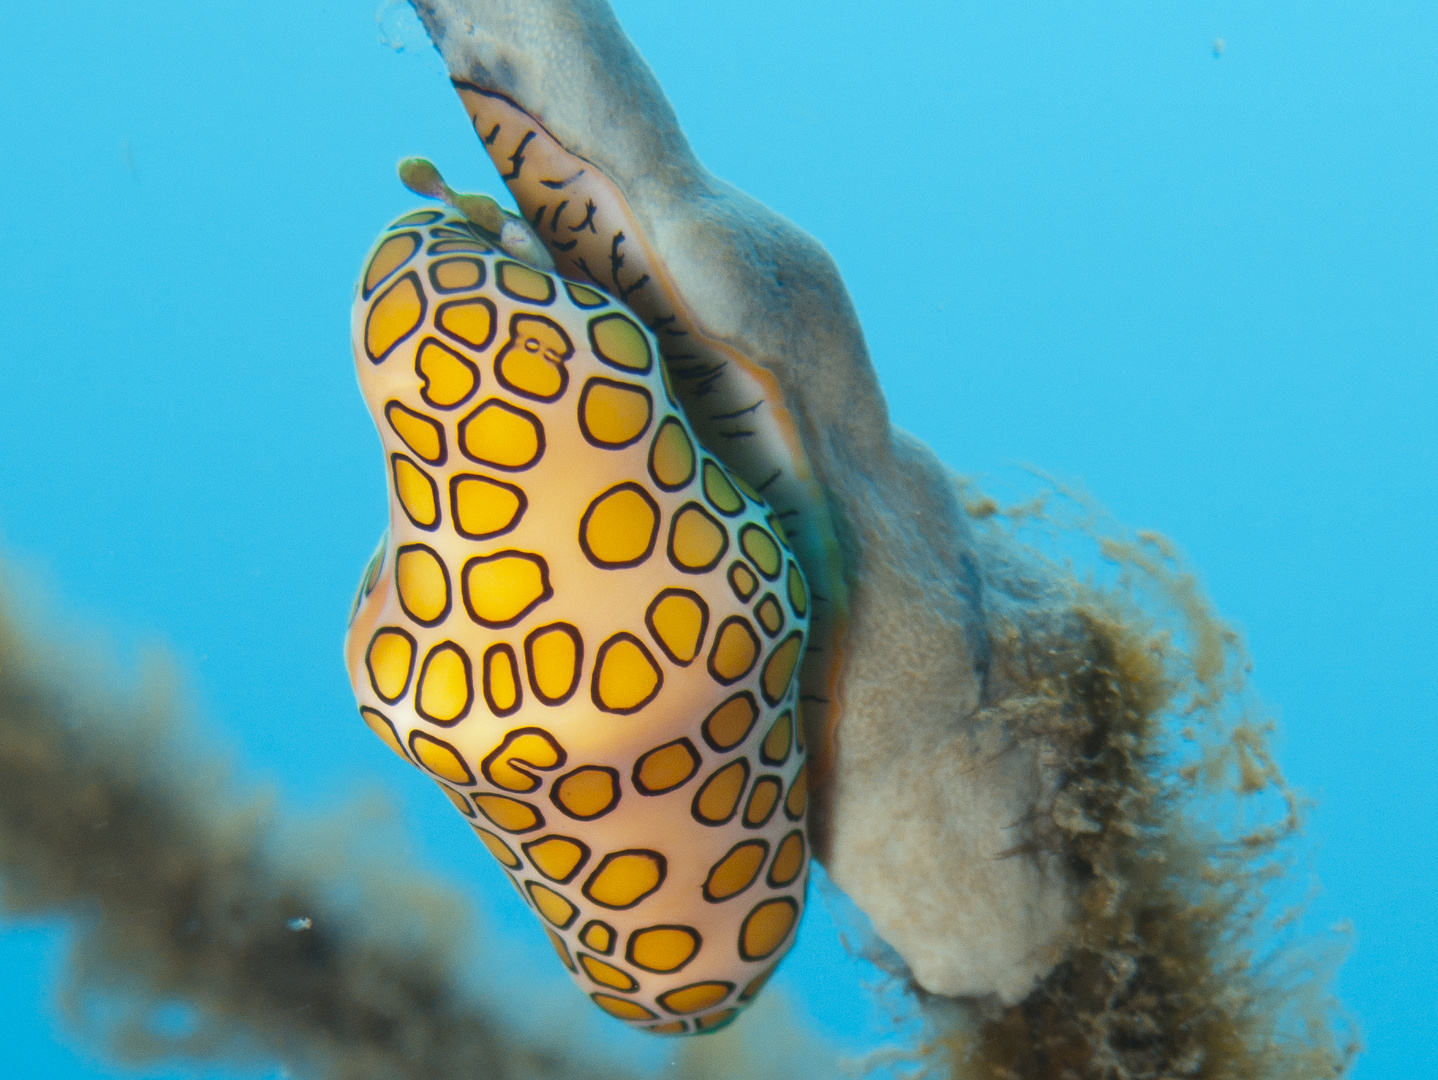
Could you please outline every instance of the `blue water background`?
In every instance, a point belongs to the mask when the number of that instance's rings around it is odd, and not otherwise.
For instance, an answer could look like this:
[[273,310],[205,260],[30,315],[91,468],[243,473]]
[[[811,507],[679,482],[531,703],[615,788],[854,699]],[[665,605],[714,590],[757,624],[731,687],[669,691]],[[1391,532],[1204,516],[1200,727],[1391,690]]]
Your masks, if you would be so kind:
[[[1438,570],[1438,127],[1438,8],[1423,2],[967,2],[674,4],[623,0],[618,14],[666,88],[702,161],[827,244],[853,292],[894,417],[961,472],[1006,482],[1026,462],[1084,486],[1126,523],[1161,530],[1185,548],[1220,608],[1248,637],[1257,685],[1281,718],[1280,758],[1293,782],[1319,800],[1311,819],[1314,930],[1352,920],[1352,954],[1337,984],[1368,1043],[1355,1080],[1398,1080],[1438,1074],[1438,781]],[[252,771],[275,781],[294,807],[320,810],[369,777],[396,790],[422,859],[473,889],[534,967],[553,962],[452,812],[418,776],[406,776],[355,719],[338,649],[351,590],[384,522],[382,463],[349,366],[348,311],[357,264],[380,225],[415,201],[392,177],[398,157],[427,154],[459,189],[500,191],[437,62],[404,9],[371,2],[7,4],[1,108],[0,539],[67,609],[105,628],[125,651],[165,641],[194,675],[196,695]],[[0,1075],[71,1080],[116,1075],[58,1028],[53,1005],[63,933],[31,926],[0,935]],[[818,1027],[851,1048],[880,1041],[884,1022],[820,914],[777,980]]]

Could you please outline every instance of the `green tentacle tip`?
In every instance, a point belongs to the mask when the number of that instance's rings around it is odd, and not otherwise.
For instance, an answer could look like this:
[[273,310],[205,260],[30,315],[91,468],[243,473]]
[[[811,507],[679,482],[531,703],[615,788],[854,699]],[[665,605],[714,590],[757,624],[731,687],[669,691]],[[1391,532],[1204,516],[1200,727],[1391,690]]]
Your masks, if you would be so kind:
[[403,159],[398,166],[398,172],[401,182],[410,190],[417,194],[447,202],[451,193],[436,167],[426,159],[417,157]]
[[497,236],[501,232],[505,219],[503,212],[495,200],[485,195],[456,193],[446,184],[437,168],[427,159],[415,157],[402,160],[398,166],[399,178],[406,187],[417,194],[440,200],[461,213],[472,223]]

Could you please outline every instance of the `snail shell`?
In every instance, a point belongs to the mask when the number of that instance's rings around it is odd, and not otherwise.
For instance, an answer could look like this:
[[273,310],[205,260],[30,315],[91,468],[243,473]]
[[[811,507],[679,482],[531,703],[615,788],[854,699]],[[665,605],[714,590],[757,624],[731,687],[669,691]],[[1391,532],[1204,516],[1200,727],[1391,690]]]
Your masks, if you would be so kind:
[[622,302],[519,260],[457,213],[423,209],[399,218],[381,235],[365,264],[354,310],[353,335],[359,382],[384,446],[390,501],[390,529],[363,577],[345,646],[348,667],[362,718],[390,749],[435,779],[538,917],[561,961],[596,1004],[618,1018],[661,1034],[702,1032],[724,1026],[754,996],[794,938],[808,879],[807,790],[797,674],[808,636],[810,593],[778,520],[757,493],[705,451],[671,391],[656,339]]

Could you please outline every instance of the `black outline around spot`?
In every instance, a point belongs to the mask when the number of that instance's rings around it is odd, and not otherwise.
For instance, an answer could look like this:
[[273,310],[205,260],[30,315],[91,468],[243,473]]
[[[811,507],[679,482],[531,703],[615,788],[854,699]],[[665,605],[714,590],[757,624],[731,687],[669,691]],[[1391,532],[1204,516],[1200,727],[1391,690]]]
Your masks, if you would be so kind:
[[[492,629],[502,629],[514,626],[521,621],[539,605],[553,597],[554,593],[550,580],[547,562],[538,554],[511,549],[506,549],[492,554],[472,557],[464,563],[460,573],[461,597],[467,613],[476,624]],[[496,561],[502,558],[521,558],[539,565],[542,593],[511,619],[500,621],[490,621],[482,618],[476,614],[470,596],[469,576],[472,566]]]
[[473,239],[472,234],[466,230],[456,227],[457,223],[452,219],[448,219],[437,225],[433,225],[429,230],[430,238],[455,239]]
[[[808,857],[807,842],[802,829],[795,829],[785,835],[774,848],[774,857],[765,876],[765,881],[770,887],[775,889],[786,888],[802,876]],[[800,845],[800,857],[797,869],[794,876],[783,882],[776,881],[773,875],[774,866],[783,847],[793,837],[798,837]]]
[[[626,942],[625,959],[632,965],[642,971],[659,974],[670,974],[681,971],[699,955],[703,946],[703,936],[696,927],[678,924],[657,924],[637,929],[630,934]],[[671,930],[683,932],[692,936],[694,943],[693,951],[683,962],[673,968],[663,969],[649,967],[637,961],[634,957],[635,940],[642,934],[656,930]]]
[[765,522],[769,530],[778,541],[781,546],[781,564],[784,557],[783,552],[792,552],[792,547],[788,540],[787,535],[779,515],[772,512],[766,515]]
[[568,946],[562,937],[551,927],[545,926],[545,931],[550,941],[561,961],[570,972],[577,974],[577,968],[571,956]]
[[[502,846],[505,851],[515,860],[512,865],[496,854],[485,844],[491,855],[504,866],[511,870],[522,868],[524,864],[520,857],[513,852],[505,841],[499,835],[472,823],[471,827],[475,832],[489,837]],[[481,843],[485,842],[481,836]]]
[[[416,375],[421,380],[420,395],[423,401],[431,407],[443,410],[455,409],[461,406],[474,394],[481,384],[481,375],[478,367],[475,363],[432,335],[428,335],[420,343],[415,353],[414,367]],[[429,394],[431,381],[421,368],[421,360],[428,347],[438,348],[470,371],[473,377],[473,383],[470,389],[460,400],[448,405],[435,401]]]
[[[547,880],[561,884],[566,884],[573,880],[587,864],[592,853],[588,845],[574,838],[557,834],[549,834],[525,843],[521,847],[532,866]],[[553,877],[539,866],[530,851],[533,847],[556,840],[576,845],[581,849],[580,857],[569,874],[561,878]]]
[[431,242],[426,250],[426,254],[432,255],[460,253],[473,254],[493,254],[493,248],[473,239],[464,240],[446,239]]
[[[605,306],[610,302],[608,297],[598,290],[590,287],[564,281],[565,288],[570,300],[575,306],[587,311],[592,311]],[[594,294],[600,298],[598,304],[588,304],[584,303],[576,297],[574,292],[576,288],[583,289]]]
[[[658,425],[647,456],[647,465],[649,474],[659,488],[667,492],[678,491],[692,483],[697,471],[697,456],[694,449],[694,445],[680,418],[673,416],[668,416]],[[654,456],[659,438],[665,428],[671,424],[676,425],[689,448],[691,462],[690,471],[687,477],[678,484],[668,485],[661,480],[654,465]]]
[[[755,618],[765,635],[772,638],[784,629],[785,617],[784,611],[775,594],[771,590],[763,596],[754,607],[753,611]],[[759,612],[767,605],[771,603],[778,615],[777,625],[771,630]]]
[[741,1010],[736,1006],[729,1006],[716,1013],[700,1015],[694,1018],[695,1031],[701,1033],[721,1029],[733,1021]]
[[[520,794],[530,794],[543,786],[543,779],[517,766],[522,765],[529,769],[547,772],[563,767],[568,759],[567,752],[547,729],[535,726],[526,726],[508,731],[500,743],[481,761],[481,773],[489,783],[502,791]],[[555,764],[544,766],[520,759],[506,758],[505,753],[519,738],[531,735],[538,736],[555,754]],[[530,787],[514,788],[495,779],[491,767],[501,759],[511,769],[533,782]]]
[[[412,543],[399,546],[396,550],[393,566],[395,594],[405,615],[418,625],[430,628],[440,625],[448,616],[452,608],[452,585],[446,564],[435,550],[422,543]],[[399,570],[402,557],[410,552],[422,552],[427,554],[439,565],[444,583],[445,600],[443,608],[438,616],[430,620],[422,619],[409,609],[399,582]]]
[[[506,643],[496,643],[486,649],[482,658],[481,685],[486,704],[495,717],[506,717],[521,709],[523,701],[523,680],[520,673],[518,659],[512,647]],[[513,706],[502,710],[496,705],[491,687],[491,677],[493,657],[501,653],[506,654],[509,659],[515,691],[515,700]]]
[[[738,951],[741,958],[747,961],[757,961],[765,959],[777,952],[789,938],[798,922],[800,912],[798,903],[792,897],[782,896],[763,901],[748,913],[742,923],[738,938]],[[775,903],[786,904],[791,907],[794,916],[787,932],[770,951],[761,955],[750,955],[744,945],[747,927],[754,916],[760,909]]]
[[[438,486],[432,477],[426,472],[412,459],[406,455],[396,451],[390,455],[391,479],[395,498],[412,525],[421,530],[431,532],[436,530],[441,522],[441,516]],[[400,462],[405,462],[418,472],[430,486],[435,512],[434,520],[426,524],[415,518],[407,504],[399,493],[399,481],[397,469]]]
[[[431,465],[440,466],[444,465],[447,459],[447,444],[443,425],[438,421],[414,410],[410,409],[397,400],[391,399],[384,405],[385,418],[390,428],[409,450],[421,460]],[[432,426],[438,433],[439,450],[437,457],[431,458],[422,453],[407,440],[395,424],[391,415],[393,411],[398,411],[425,424]]]
[[[796,563],[791,560],[788,564],[789,573],[785,580],[786,599],[797,618],[804,619],[807,615],[809,604],[809,593],[807,583],[804,579],[802,572]],[[790,576],[797,574],[805,598],[805,602],[802,608],[794,604],[792,587]]]
[[701,981],[672,989],[660,995],[656,1000],[665,1011],[675,1016],[693,1016],[703,1009],[692,1009],[686,1012],[681,1012],[671,1008],[665,1003],[665,999],[683,991],[692,989],[702,986],[716,985],[729,987],[724,996],[712,1004],[701,1008],[706,1009],[712,1008],[726,1000],[734,991],[737,985],[726,980],[712,979]]
[[[702,784],[691,801],[691,816],[701,824],[710,827],[720,827],[729,823],[738,814],[740,805],[744,800],[744,795],[748,787],[751,770],[747,757],[741,756],[715,770]],[[702,816],[699,810],[699,802],[709,787],[719,776],[735,766],[741,767],[744,778],[733,805],[727,816],[722,819],[710,819]]]
[[457,223],[456,227],[462,227],[479,240],[490,243],[490,238],[494,238],[493,242],[497,244],[497,235],[470,221],[466,218],[461,216],[451,219]]
[[747,983],[736,999],[740,1002],[747,1002],[753,999],[760,991],[772,975],[778,962]]
[[[750,522],[743,525],[739,531],[739,548],[749,560],[762,577],[768,581],[777,581],[785,566],[784,552],[777,539],[761,526]],[[749,551],[744,542],[744,537],[751,532],[759,533],[773,543],[778,565],[773,574],[766,573],[758,561]]]
[[749,502],[760,507],[765,507],[763,496],[739,473],[731,471],[729,477]]
[[[364,347],[367,358],[375,365],[382,364],[394,350],[424,323],[429,304],[427,294],[420,282],[417,272],[412,269],[399,277],[370,305],[366,313],[364,336]],[[369,330],[372,317],[379,304],[406,279],[411,280],[418,295],[420,311],[418,318],[414,325],[386,348],[384,352],[377,356],[370,352],[370,339]]]
[[[661,1019],[660,1016],[638,1002],[630,999],[618,997],[614,994],[598,991],[589,993],[589,997],[610,1016],[621,1021],[632,1024]],[[597,1000],[601,997],[624,1003],[636,1007],[649,1015],[643,1017],[635,1018],[621,1017],[604,1008]]]
[[[740,601],[746,603],[757,593],[761,583],[759,577],[751,570],[746,562],[741,559],[736,559],[730,566],[726,575],[732,590]],[[754,584],[747,594],[741,591],[735,580],[736,572],[741,570],[754,579]]]
[[[664,674],[650,650],[637,636],[627,631],[620,631],[604,641],[597,650],[591,677],[591,700],[601,712],[614,715],[631,715],[641,710],[651,703],[661,690],[664,683]],[[612,648],[626,641],[634,644],[651,666],[656,676],[656,682],[650,693],[632,707],[620,708],[611,707],[600,697],[600,681],[605,659]]]
[[[529,312],[517,312],[510,317],[509,339],[495,358],[493,368],[496,379],[507,390],[527,399],[547,403],[558,401],[566,393],[569,382],[568,362],[575,355],[572,340],[562,326],[549,317]],[[506,376],[503,369],[505,359],[513,353],[519,342],[517,325],[521,319],[544,323],[557,332],[565,343],[567,351],[556,361],[541,357],[548,362],[555,364],[559,373],[559,387],[553,394],[541,395],[521,387]]]
[[[660,509],[654,498],[639,484],[633,481],[624,481],[603,491],[590,502],[580,520],[578,534],[578,542],[589,563],[600,569],[609,570],[632,568],[645,562],[653,553],[662,518]],[[622,490],[631,490],[639,494],[653,515],[653,523],[647,545],[642,554],[633,560],[609,562],[601,559],[591,551],[587,535],[588,525],[598,506]]]
[[[744,690],[730,696],[713,709],[701,724],[701,732],[707,745],[716,752],[725,753],[732,750],[744,742],[752,732],[761,711],[752,691]],[[740,699],[746,699],[753,713],[742,737],[735,742],[725,745],[719,743],[710,735],[710,723],[717,714],[731,703]]]
[[[437,330],[453,340],[476,352],[482,352],[494,341],[497,330],[497,311],[494,304],[486,297],[480,296],[451,300],[438,306],[435,313],[434,324]],[[445,326],[442,320],[445,313],[452,308],[479,305],[488,311],[490,324],[487,336],[480,342],[474,342]]]
[[[514,473],[532,468],[544,455],[547,445],[546,434],[543,424],[535,414],[497,398],[486,399],[459,422],[457,431],[459,451],[467,460],[499,470]],[[506,465],[495,461],[474,456],[467,448],[466,431],[470,423],[486,411],[494,408],[500,409],[530,422],[536,434],[536,451],[533,458],[521,465]]]
[[[771,774],[766,774],[755,778],[744,806],[741,821],[745,828],[756,829],[764,827],[773,817],[783,800],[784,788],[782,778]],[[761,784],[772,784],[776,792],[767,812],[762,819],[755,821],[749,820],[749,809]]]
[[[529,803],[511,796],[492,792],[474,792],[474,804],[479,813],[496,828],[512,835],[522,835],[543,827],[545,823],[544,815],[538,808]],[[534,824],[521,829],[514,830],[508,829],[493,819],[484,809],[483,804],[479,802],[479,798],[489,798],[516,803],[524,806],[532,811],[536,820]]]
[[[483,287],[487,278],[487,271],[485,262],[481,259],[464,256],[455,256],[450,258],[439,259],[432,262],[428,269],[428,276],[431,283],[436,292],[443,294],[479,289]],[[479,271],[478,281],[472,285],[449,288],[440,285],[436,275],[438,269],[448,264],[457,262],[466,262],[478,267]]]
[[[372,714],[389,729],[395,740],[395,745],[399,747],[406,759],[412,761],[405,747],[404,740],[400,738],[397,730],[392,722],[380,711],[370,706],[360,705],[359,710],[363,721],[366,714]],[[381,737],[381,742],[385,741]]]
[[[416,713],[427,721],[441,727],[449,728],[459,723],[469,714],[474,702],[474,692],[472,664],[466,651],[457,643],[446,639],[432,647],[427,653],[422,664],[416,686],[414,702]],[[452,720],[441,720],[425,712],[421,704],[425,677],[432,660],[442,651],[451,651],[457,653],[462,661],[464,670],[467,696],[464,706]]]
[[[584,645],[582,636],[579,630],[571,624],[563,622],[555,622],[535,629],[524,639],[524,647],[526,666],[526,673],[531,690],[542,703],[553,706],[561,705],[568,701],[576,691],[581,681],[584,655]],[[539,689],[534,672],[532,645],[535,639],[543,634],[554,631],[566,633],[575,644],[575,663],[573,679],[568,689],[562,696],[550,698]]]
[[[673,663],[682,667],[687,667],[702,653],[710,617],[709,606],[699,594],[691,590],[674,587],[668,587],[660,591],[651,602],[644,613],[645,625],[664,654]],[[686,660],[671,651],[667,643],[657,629],[654,620],[654,613],[661,603],[670,596],[679,596],[696,601],[701,611],[701,625],[695,645],[695,654]]]
[[[423,763],[423,759],[415,747],[416,742],[421,739],[435,744],[444,748],[453,755],[465,771],[467,778],[463,783],[467,785],[473,785],[476,781],[472,770],[463,756],[457,749],[447,742],[420,730],[416,729],[411,731],[408,742],[408,747],[414,759],[427,774],[445,780]],[[451,784],[461,783],[458,781],[447,781]]]
[[[803,640],[804,634],[802,630],[795,630],[786,636],[772,651],[764,663],[760,678],[760,689],[765,701],[771,706],[777,706],[784,700],[801,665],[803,657]],[[798,640],[798,649],[795,662],[780,694],[771,697],[768,686],[767,674],[770,666],[781,651],[794,640]]]
[[[591,919],[581,929],[578,934],[579,940],[585,947],[604,956],[612,956],[619,940],[615,928],[601,920]],[[585,940],[586,935],[593,926],[599,926],[607,930],[610,936],[610,943],[608,949],[601,949]]]
[[[646,330],[637,322],[621,311],[616,310],[604,313],[588,320],[586,329],[591,351],[602,362],[611,368],[629,373],[647,374],[653,369],[654,363],[655,347],[649,340]],[[623,364],[609,358],[598,348],[595,338],[594,327],[602,322],[610,321],[621,318],[632,325],[638,332],[646,348],[647,360],[642,369]]]
[[[632,993],[640,989],[640,984],[630,973],[605,960],[581,952],[576,954],[588,979],[595,984],[622,993]],[[586,959],[595,963],[611,969],[629,980],[631,985],[627,987],[618,987],[598,979],[584,962]]]
[[[524,887],[534,908],[546,924],[562,929],[566,929],[574,923],[578,916],[579,910],[578,906],[561,894],[540,882],[525,881]],[[533,888],[542,888],[562,900],[570,909],[570,914],[563,923],[555,923],[544,914],[534,897]]]
[[[696,501],[685,502],[673,515],[667,541],[667,553],[671,564],[682,573],[694,575],[706,574],[712,571],[722,560],[729,548],[730,541],[728,531],[721,522],[700,503]],[[674,552],[674,538],[679,520],[687,512],[692,510],[701,514],[719,529],[723,541],[719,550],[710,562],[698,567],[691,567],[679,561]]]
[[[495,285],[505,296],[523,303],[531,303],[547,307],[553,303],[557,295],[554,276],[524,263],[509,259],[497,261],[495,267]],[[539,299],[514,291],[505,284],[504,271],[510,267],[517,267],[523,271],[538,275],[546,281],[548,288],[548,299]]]
[[362,582],[363,596],[368,597],[377,585],[382,564],[388,548],[388,531],[387,529],[378,548],[367,565]]
[[667,400],[676,409],[681,409],[674,392],[670,367],[668,359],[664,358],[659,367],[662,382]]
[[[623,449],[634,444],[645,436],[653,422],[654,414],[653,396],[646,387],[637,384],[627,383],[601,376],[593,376],[586,380],[579,397],[577,409],[577,419],[582,434],[588,443],[600,449],[609,450]],[[585,410],[589,395],[596,384],[631,392],[638,392],[645,400],[649,413],[639,432],[629,439],[621,442],[610,442],[602,440],[592,434],[586,419]]]
[[[370,679],[370,684],[376,695],[387,704],[393,705],[403,699],[413,678],[417,645],[414,637],[402,628],[391,626],[380,626],[372,636],[365,652],[365,666]],[[388,697],[380,691],[370,660],[373,648],[378,637],[387,633],[396,634],[406,639],[410,648],[410,657],[403,686],[396,696]]]
[[[807,811],[809,798],[806,763],[801,763],[800,768],[786,793],[782,803],[783,810],[786,818],[796,822],[803,820]],[[797,814],[791,812],[789,803],[794,791],[802,781],[804,786],[803,791],[805,796],[803,809]]]
[[[639,794],[646,796],[658,796],[683,787],[697,772],[702,762],[701,756],[688,737],[681,737],[642,753],[637,759],[631,773],[631,783]],[[691,759],[691,769],[682,780],[663,788],[653,789],[646,787],[640,777],[644,762],[653,755],[676,746],[687,749]]]
[[[735,517],[744,511],[746,504],[744,496],[732,482],[718,463],[709,458],[705,458],[700,468],[701,478],[701,487],[706,501],[719,513],[727,517]],[[727,483],[738,500],[738,506],[732,510],[726,510],[720,506],[710,492],[709,487],[709,472],[711,467],[723,482]]]
[[[662,853],[649,849],[624,849],[607,854],[586,880],[580,892],[592,902],[609,910],[629,910],[636,906],[663,886],[667,879],[668,861]],[[640,855],[652,857],[658,863],[659,877],[655,885],[628,904],[616,906],[597,900],[590,891],[594,883],[613,860],[626,855]]]
[[[527,495],[521,487],[478,474],[457,473],[452,475],[449,481],[451,523],[455,533],[467,539],[480,540],[492,539],[506,534],[517,527],[528,507]],[[465,481],[477,481],[491,486],[503,488],[518,497],[518,509],[509,523],[500,529],[485,533],[472,533],[463,529],[458,511],[458,493],[460,484]]]
[[[765,865],[769,859],[770,849],[768,840],[751,838],[736,843],[710,868],[701,890],[704,899],[711,904],[723,903],[740,895],[751,887],[760,879]],[[750,880],[740,889],[721,897],[713,895],[710,887],[713,877],[724,864],[742,848],[762,847],[761,859]]]
[[[706,665],[711,676],[717,682],[725,686],[733,685],[747,677],[754,669],[761,654],[763,642],[750,626],[748,619],[740,615],[733,615],[726,618],[716,629]],[[721,676],[715,668],[715,656],[722,641],[725,629],[732,624],[741,624],[748,633],[753,643],[754,657],[744,671],[732,678]]]
[[[564,815],[574,820],[583,821],[593,821],[610,813],[618,806],[622,798],[622,790],[618,771],[612,767],[595,765],[582,765],[559,777],[550,785],[549,800]],[[609,776],[612,784],[612,799],[602,809],[591,815],[580,815],[572,811],[560,800],[559,791],[564,782],[584,772],[602,772]]]
[[[794,739],[794,710],[790,709],[780,713],[759,745],[759,752],[760,760],[765,764],[772,766],[780,766],[785,763],[790,755]],[[777,759],[769,756],[767,748],[768,741],[781,722],[787,718],[789,728],[783,755]]]
[[423,209],[409,212],[389,225],[389,230],[402,227],[428,225],[440,220],[444,215],[443,211]]
[[395,239],[406,238],[413,242],[409,254],[369,288],[362,288],[361,299],[367,301],[382,284],[411,260],[420,249],[424,241],[422,235],[417,231],[391,233],[375,252],[374,256],[365,267],[364,278],[368,278],[371,269],[381,250]]
[[435,783],[451,798],[452,805],[469,818],[474,818],[478,816],[473,807],[463,793],[456,790],[449,784],[436,778]]

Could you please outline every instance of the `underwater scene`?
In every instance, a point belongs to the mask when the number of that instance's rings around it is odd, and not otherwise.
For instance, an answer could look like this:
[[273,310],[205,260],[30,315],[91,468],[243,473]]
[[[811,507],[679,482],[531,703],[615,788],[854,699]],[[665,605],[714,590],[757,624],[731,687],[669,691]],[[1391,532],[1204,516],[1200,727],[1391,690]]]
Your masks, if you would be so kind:
[[0,479],[0,1078],[805,1080],[1405,1080],[1438,1072],[1437,731],[1438,149],[1431,123],[1438,13],[1403,4],[1152,5],[749,3],[680,6],[625,0],[443,0],[183,5],[13,8],[0,133],[7,148]]

